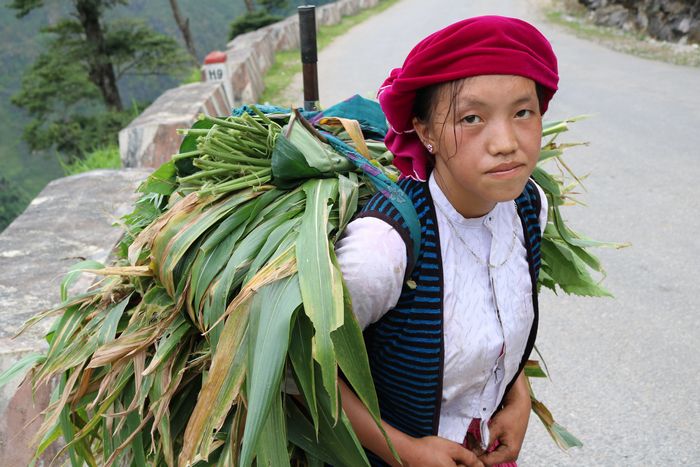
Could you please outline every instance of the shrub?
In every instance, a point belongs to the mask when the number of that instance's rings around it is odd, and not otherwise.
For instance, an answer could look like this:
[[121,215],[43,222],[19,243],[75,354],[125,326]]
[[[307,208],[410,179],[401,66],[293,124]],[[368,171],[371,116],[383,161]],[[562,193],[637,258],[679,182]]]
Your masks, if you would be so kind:
[[231,24],[230,27],[229,40],[231,40],[237,36],[263,27],[281,20],[284,19],[280,16],[270,14],[264,10],[260,10],[237,17]]

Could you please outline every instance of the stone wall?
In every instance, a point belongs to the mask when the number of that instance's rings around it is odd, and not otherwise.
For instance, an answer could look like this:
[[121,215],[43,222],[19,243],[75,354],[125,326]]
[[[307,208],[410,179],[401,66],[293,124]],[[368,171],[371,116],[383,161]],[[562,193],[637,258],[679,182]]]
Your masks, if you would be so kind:
[[[168,160],[178,150],[182,137],[176,134],[176,128],[189,128],[200,113],[220,116],[229,114],[231,109],[240,105],[256,103],[264,90],[264,75],[273,63],[276,51],[293,49],[299,47],[299,23],[297,15],[252,32],[238,36],[227,44],[225,81],[188,84],[167,91],[124,129],[119,133],[119,144],[123,167],[157,167]],[[341,0],[316,8],[317,25],[337,24],[345,16],[357,14],[360,10],[376,6],[380,0]]]
[[630,31],[634,30],[643,32],[654,38],[664,41],[700,44],[700,0],[578,0],[589,9],[592,18],[597,24],[620,28]]
[[[52,321],[46,320],[18,337],[13,337],[27,318],[59,304],[59,284],[70,266],[84,259],[106,262],[121,235],[117,220],[132,209],[137,186],[156,167],[166,161],[178,150],[181,138],[174,130],[191,126],[198,114],[227,115],[232,107],[257,101],[263,90],[263,76],[273,62],[275,51],[299,47],[298,17],[294,16],[257,31],[237,37],[226,46],[229,87],[220,82],[204,82],[188,84],[167,91],[119,134],[120,149],[124,166],[123,170],[98,170],[53,181],[34,199],[26,210],[0,234],[0,372],[7,369],[25,354],[46,349],[44,336]],[[51,388],[43,387],[33,394],[28,384],[18,389],[19,378],[0,388],[0,465],[28,465],[34,452],[29,444],[41,421],[40,411],[46,406]],[[316,9],[319,25],[336,24],[342,17],[376,5],[380,0],[342,0]],[[73,286],[72,293],[78,293],[88,287],[93,278],[84,276]],[[46,453],[37,465],[48,465],[56,451]]]
[[[52,321],[45,320],[18,337],[13,337],[24,322],[31,317],[60,303],[59,287],[63,276],[72,265],[84,259],[106,262],[121,234],[121,229],[114,224],[133,207],[136,187],[151,172],[146,169],[126,169],[122,170],[99,170],[55,180],[46,186],[25,211],[0,234],[0,373],[28,353],[46,349],[44,336]],[[37,417],[48,401],[50,388],[41,388],[34,396],[27,384],[18,392],[19,378],[3,387],[0,393],[0,466],[27,466],[34,452],[28,445],[41,422],[41,417]],[[92,277],[82,277],[71,291],[78,293],[86,289],[92,281]],[[56,452],[47,455],[49,460]]]

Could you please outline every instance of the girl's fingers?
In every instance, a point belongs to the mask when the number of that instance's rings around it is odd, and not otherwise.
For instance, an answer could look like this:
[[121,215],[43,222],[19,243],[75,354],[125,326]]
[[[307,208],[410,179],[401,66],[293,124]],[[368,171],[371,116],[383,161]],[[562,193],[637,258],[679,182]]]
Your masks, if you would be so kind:
[[502,463],[513,462],[517,459],[517,456],[512,452],[512,448],[504,444],[500,444],[495,450],[491,452],[481,456],[480,459],[484,465],[488,466],[500,464]]
[[506,434],[500,423],[494,423],[489,426],[489,441],[487,446],[493,446],[495,442],[501,438]]
[[457,444],[451,456],[457,465],[462,465],[466,467],[483,467],[484,465],[482,461],[472,452],[458,445]]

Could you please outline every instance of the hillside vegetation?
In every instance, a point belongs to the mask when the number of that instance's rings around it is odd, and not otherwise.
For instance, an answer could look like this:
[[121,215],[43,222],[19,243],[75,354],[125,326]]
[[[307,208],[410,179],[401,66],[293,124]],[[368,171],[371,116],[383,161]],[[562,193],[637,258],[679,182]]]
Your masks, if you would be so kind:
[[[59,159],[60,155],[52,150],[31,152],[22,138],[22,132],[29,119],[25,112],[10,103],[11,96],[18,92],[24,72],[35,61],[47,39],[39,32],[41,28],[54,23],[66,14],[67,2],[45,2],[45,6],[21,19],[16,18],[13,10],[9,9],[10,0],[0,0],[0,63],[2,67],[0,74],[0,180],[0,201],[7,209],[11,202],[12,212],[17,213],[50,181],[64,175]],[[217,0],[179,0],[181,14],[190,19],[190,25],[199,61],[211,50],[225,49],[231,21],[246,11],[244,0]],[[107,15],[107,19],[127,17],[143,19],[157,31],[175,38],[182,44],[181,37],[171,11],[169,2],[165,0],[134,0],[125,5],[116,7]],[[135,102],[150,102],[165,90],[179,84],[175,78],[141,76],[122,79],[118,84],[124,106],[128,108]],[[289,1],[286,9],[274,12],[285,16],[293,13],[298,4],[322,4],[328,1]],[[6,208],[0,216],[0,231],[12,220]]]

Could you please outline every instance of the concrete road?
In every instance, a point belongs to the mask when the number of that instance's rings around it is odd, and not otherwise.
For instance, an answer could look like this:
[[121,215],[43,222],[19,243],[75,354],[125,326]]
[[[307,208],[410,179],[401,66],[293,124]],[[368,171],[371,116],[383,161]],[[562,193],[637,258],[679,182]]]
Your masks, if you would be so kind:
[[589,299],[545,293],[541,301],[542,320],[538,342],[551,371],[552,380],[536,384],[537,394],[551,409],[557,420],[580,438],[586,446],[564,454],[550,440],[537,419],[532,421],[521,458],[521,466],[598,466],[700,465],[700,307],[697,303],[700,293],[700,209],[700,69],[685,68],[624,55],[576,38],[540,20],[535,4],[521,0],[405,0],[349,31],[320,53],[319,62],[322,104],[328,106],[356,92],[371,97],[391,68],[399,66],[412,46],[424,36],[449,23],[470,16],[491,13],[522,17],[536,24],[549,37],[560,60],[561,84],[547,117],[551,119],[591,113],[594,117],[575,125],[565,139],[592,142],[589,147],[572,150],[568,160],[579,173],[590,173],[584,198],[589,207],[564,209],[571,225],[600,239],[632,242],[632,247],[621,251],[598,250],[609,274],[604,284],[616,294],[616,299]]

